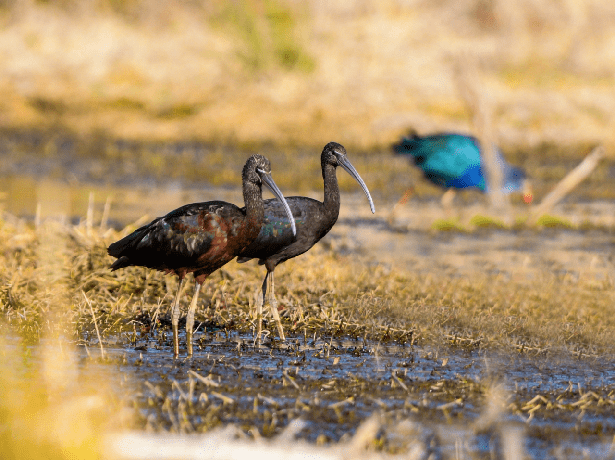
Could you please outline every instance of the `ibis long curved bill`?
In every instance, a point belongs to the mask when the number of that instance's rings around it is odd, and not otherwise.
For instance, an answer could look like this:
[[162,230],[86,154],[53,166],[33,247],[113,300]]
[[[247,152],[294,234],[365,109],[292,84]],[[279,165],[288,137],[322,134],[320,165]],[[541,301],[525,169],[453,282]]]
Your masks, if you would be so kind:
[[375,212],[375,207],[369,191],[366,185],[362,179],[359,174],[349,161],[346,156],[341,157],[337,157],[340,164],[359,184],[363,190],[367,197],[370,205],[371,212],[374,214]]
[[258,171],[261,177],[262,182],[266,185],[282,204],[289,219],[292,228],[293,236],[296,236],[296,227],[294,218],[290,208],[282,193],[277,186],[273,180],[271,174],[259,169]]

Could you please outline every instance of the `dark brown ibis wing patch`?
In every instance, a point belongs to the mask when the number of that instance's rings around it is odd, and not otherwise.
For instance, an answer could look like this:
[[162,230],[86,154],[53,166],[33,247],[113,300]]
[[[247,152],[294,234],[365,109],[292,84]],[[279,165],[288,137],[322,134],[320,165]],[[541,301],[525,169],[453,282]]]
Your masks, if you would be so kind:
[[208,267],[217,268],[227,262],[227,253],[232,249],[229,245],[229,240],[235,240],[241,223],[243,215],[238,207],[229,203],[221,202],[209,202],[185,205],[137,230],[117,244],[122,246],[121,255],[129,258],[131,264],[172,272],[184,275],[190,272]]

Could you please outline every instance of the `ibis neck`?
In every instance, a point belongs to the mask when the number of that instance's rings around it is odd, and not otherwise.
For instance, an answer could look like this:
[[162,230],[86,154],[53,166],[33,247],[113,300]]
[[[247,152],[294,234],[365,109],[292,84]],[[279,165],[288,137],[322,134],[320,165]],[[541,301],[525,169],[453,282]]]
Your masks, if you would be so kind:
[[244,183],[243,190],[244,202],[246,209],[246,218],[249,225],[257,227],[259,231],[264,219],[264,207],[262,197],[262,190],[260,186],[250,182]]
[[340,206],[340,195],[338,183],[336,175],[336,168],[329,164],[324,164],[322,167],[322,171],[324,182],[324,198],[323,202],[326,214],[335,221],[336,221],[339,214]]

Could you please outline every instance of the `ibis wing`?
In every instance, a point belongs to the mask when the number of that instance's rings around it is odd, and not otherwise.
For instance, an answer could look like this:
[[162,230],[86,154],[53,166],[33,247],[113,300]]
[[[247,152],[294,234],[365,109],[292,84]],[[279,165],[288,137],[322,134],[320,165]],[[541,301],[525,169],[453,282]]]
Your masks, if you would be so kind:
[[172,270],[177,268],[193,266],[199,257],[210,249],[213,240],[223,229],[220,221],[228,221],[233,218],[236,213],[238,218],[242,215],[240,209],[228,203],[220,202],[208,202],[206,203],[196,203],[183,206],[162,217],[156,219],[149,224],[138,229],[121,240],[109,246],[108,250],[109,254],[119,258],[111,269],[115,269],[131,265],[136,265],[165,270]]

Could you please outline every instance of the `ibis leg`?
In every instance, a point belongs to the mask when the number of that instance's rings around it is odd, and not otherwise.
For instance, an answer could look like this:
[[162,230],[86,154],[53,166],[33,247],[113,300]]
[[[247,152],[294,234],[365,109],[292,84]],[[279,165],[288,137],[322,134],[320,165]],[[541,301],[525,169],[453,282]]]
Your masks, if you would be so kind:
[[255,340],[255,345],[260,345],[261,342],[262,330],[263,305],[267,289],[268,272],[263,282],[259,295],[257,295],[256,303],[257,317],[257,328]]
[[173,340],[173,344],[174,358],[177,358],[179,355],[179,347],[178,326],[180,314],[180,310],[179,303],[180,295],[182,291],[184,281],[181,277],[178,288],[172,307],[172,320]]
[[190,305],[188,311],[186,321],[186,335],[187,353],[188,357],[192,357],[193,353],[193,346],[192,341],[193,335],[194,321],[194,317],[197,305],[197,302],[201,286],[201,283],[196,282],[194,294]]
[[274,272],[272,271],[268,273],[269,281],[269,304],[271,309],[272,315],[276,323],[278,330],[279,337],[281,341],[285,341],[285,336],[281,322],[278,310],[278,306],[274,291]]
[[393,225],[395,220],[395,213],[397,209],[404,205],[413,194],[414,192],[414,187],[412,186],[407,188],[403,195],[393,207],[388,216],[387,221],[389,225]]

